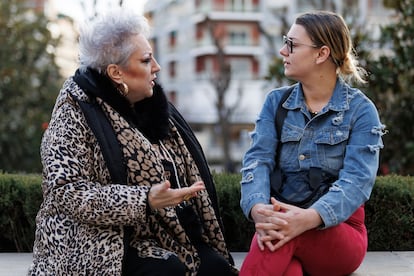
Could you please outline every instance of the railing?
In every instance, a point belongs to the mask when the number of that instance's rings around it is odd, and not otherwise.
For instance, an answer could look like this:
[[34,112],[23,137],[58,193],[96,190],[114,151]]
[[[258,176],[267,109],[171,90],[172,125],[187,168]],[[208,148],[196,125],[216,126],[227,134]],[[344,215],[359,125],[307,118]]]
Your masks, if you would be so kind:
[[260,8],[258,5],[239,5],[223,4],[223,5],[211,3],[204,3],[199,6],[196,9],[197,12],[202,12],[202,13],[215,11],[226,12],[259,12]]

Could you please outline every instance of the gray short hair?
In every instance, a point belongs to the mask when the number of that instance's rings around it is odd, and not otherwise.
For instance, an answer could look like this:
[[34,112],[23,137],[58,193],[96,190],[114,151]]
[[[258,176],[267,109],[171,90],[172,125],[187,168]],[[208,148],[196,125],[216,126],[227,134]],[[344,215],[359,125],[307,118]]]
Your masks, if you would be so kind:
[[132,53],[136,50],[135,45],[131,44],[131,39],[136,36],[141,34],[148,38],[150,28],[147,20],[144,16],[136,14],[126,9],[118,8],[100,16],[80,27],[79,46],[79,61],[80,63],[79,70],[83,72],[89,67],[95,69],[100,73],[104,72],[109,64],[117,64],[121,66],[126,66],[128,59]]

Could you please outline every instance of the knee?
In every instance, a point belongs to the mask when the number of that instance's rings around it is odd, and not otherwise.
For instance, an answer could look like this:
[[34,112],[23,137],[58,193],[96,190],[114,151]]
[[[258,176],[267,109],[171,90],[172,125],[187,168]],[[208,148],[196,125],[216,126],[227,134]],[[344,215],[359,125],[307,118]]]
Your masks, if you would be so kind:
[[303,271],[301,263],[296,258],[292,258],[292,259],[287,268],[285,274],[284,272],[284,276],[290,276],[303,275]]

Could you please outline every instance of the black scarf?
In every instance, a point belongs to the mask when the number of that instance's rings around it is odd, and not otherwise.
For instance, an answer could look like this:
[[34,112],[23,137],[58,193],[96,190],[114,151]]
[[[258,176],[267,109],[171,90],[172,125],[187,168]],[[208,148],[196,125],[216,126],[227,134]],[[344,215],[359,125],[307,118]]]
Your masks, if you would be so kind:
[[107,103],[118,112],[131,124],[136,127],[153,143],[166,137],[169,133],[169,128],[168,119],[170,114],[168,101],[162,87],[158,84],[156,84],[153,90],[153,96],[145,99],[134,104],[132,107],[125,97],[120,94],[110,79],[106,75],[98,73],[96,70],[90,69],[85,72],[81,72],[77,70],[73,79],[87,95],[94,98],[98,97]]
[[[223,233],[224,229],[220,214],[215,186],[208,164],[201,146],[198,141],[191,128],[176,108],[167,100],[162,87],[158,84],[154,85],[153,96],[136,103],[131,107],[130,103],[119,93],[114,85],[106,75],[98,73],[96,70],[89,69],[85,72],[81,72],[77,70],[73,78],[74,80],[87,95],[93,98],[98,97],[107,103],[124,117],[130,123],[138,128],[152,143],[156,143],[169,135],[169,127],[168,118],[172,120],[180,133],[198,168],[210,197],[214,209]],[[230,254],[231,262],[233,265],[234,262]]]

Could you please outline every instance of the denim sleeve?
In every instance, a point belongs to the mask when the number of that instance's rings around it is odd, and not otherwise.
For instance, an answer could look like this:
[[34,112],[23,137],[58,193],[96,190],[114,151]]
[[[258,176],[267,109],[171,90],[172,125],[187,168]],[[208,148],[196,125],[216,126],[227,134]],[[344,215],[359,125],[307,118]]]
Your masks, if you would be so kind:
[[379,163],[379,152],[383,147],[382,136],[385,132],[385,126],[381,124],[377,111],[373,103],[365,97],[362,102],[356,106],[352,106],[353,110],[352,128],[345,153],[343,166],[339,173],[338,181],[334,182],[328,193],[323,196],[310,207],[317,210],[321,217],[324,223],[324,228],[334,226],[348,219],[356,209],[366,202],[369,198],[375,181]]
[[275,162],[275,150],[277,142],[274,117],[281,93],[274,91],[268,94],[257,119],[256,119],[254,131],[250,133],[251,137],[251,146],[245,154],[242,164],[241,197],[240,205],[246,217],[249,218],[250,211],[253,206],[258,203],[269,203],[270,197],[270,189],[269,172],[273,169]]

